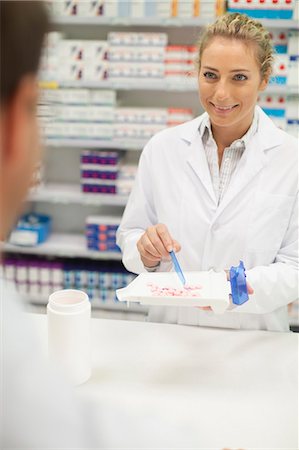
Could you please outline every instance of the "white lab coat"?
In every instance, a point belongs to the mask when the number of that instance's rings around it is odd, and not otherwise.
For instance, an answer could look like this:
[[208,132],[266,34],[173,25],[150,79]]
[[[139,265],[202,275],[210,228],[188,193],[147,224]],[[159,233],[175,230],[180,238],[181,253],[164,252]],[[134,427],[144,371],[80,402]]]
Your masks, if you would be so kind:
[[[137,273],[145,272],[136,244],[146,228],[160,222],[167,226],[172,237],[180,243],[182,248],[178,258],[184,271],[199,271],[213,269],[226,269],[243,259],[247,272],[247,279],[254,289],[254,293],[248,302],[232,311],[219,315],[194,308],[177,308],[157,307],[150,310],[149,320],[186,324],[248,329],[259,329],[283,331],[289,330],[287,304],[298,298],[298,141],[277,127],[257,105],[258,130],[251,139],[234,173],[224,197],[218,207],[213,188],[207,160],[198,129],[205,113],[198,118],[176,127],[164,130],[153,137],[144,148],[140,159],[138,172],[134,188],[130,196],[117,236],[117,241],[123,252],[123,263],[128,270]],[[158,271],[172,270],[170,263],[162,262]]]

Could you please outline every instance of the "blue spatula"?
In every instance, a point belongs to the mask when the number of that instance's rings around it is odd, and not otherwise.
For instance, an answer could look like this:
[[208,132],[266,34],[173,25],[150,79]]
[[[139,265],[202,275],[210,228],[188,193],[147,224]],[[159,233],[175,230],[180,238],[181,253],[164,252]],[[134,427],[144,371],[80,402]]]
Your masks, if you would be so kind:
[[174,252],[175,251],[173,251],[169,252],[170,255],[176,272],[180,280],[183,285],[183,287],[186,283],[186,281],[181,268],[178,261],[176,256]]

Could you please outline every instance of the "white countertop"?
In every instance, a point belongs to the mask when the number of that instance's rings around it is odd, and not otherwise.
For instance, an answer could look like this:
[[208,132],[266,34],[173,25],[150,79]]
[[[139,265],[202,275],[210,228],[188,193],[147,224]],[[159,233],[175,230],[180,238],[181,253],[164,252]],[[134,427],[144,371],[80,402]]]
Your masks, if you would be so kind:
[[[105,448],[150,449],[220,449],[227,448],[248,450],[259,449],[283,450],[298,449],[298,348],[299,336],[292,333],[278,333],[259,331],[237,331],[139,322],[92,319],[93,359],[93,375],[86,384],[76,388],[76,392],[85,399],[91,399],[102,442],[107,443]],[[43,346],[47,349],[46,316],[32,315]]]

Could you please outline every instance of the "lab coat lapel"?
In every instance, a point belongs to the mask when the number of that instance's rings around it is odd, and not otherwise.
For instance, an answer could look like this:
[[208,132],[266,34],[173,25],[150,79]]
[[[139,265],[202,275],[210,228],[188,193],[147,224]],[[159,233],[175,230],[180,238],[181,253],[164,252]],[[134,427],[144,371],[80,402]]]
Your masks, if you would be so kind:
[[187,160],[188,167],[196,174],[203,186],[214,203],[217,204],[216,197],[215,195],[210,172],[204,148],[203,147],[202,140],[199,132],[197,129],[197,133],[191,143],[190,142],[189,155],[190,155]]
[[242,195],[243,191],[249,184],[258,174],[264,166],[265,162],[265,156],[263,151],[258,144],[258,136],[257,132],[252,139],[241,159],[232,178],[220,204],[216,212],[215,221],[222,212],[231,202],[237,195]]
[[216,212],[214,219],[214,222],[228,205],[239,195],[243,195],[245,189],[255,178],[263,168],[266,163],[266,151],[271,149],[280,145],[282,141],[282,137],[281,132],[258,106],[259,122],[258,130],[252,138],[233,175],[227,190]]

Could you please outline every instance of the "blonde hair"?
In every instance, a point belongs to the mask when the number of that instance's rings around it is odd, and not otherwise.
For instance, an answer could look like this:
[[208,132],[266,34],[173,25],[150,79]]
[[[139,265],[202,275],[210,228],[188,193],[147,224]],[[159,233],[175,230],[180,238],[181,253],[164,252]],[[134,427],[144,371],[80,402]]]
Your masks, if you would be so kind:
[[272,71],[272,67],[274,58],[274,50],[272,45],[270,33],[265,29],[261,23],[251,18],[244,14],[236,13],[226,13],[218,18],[215,22],[207,27],[199,38],[197,45],[198,51],[196,63],[197,69],[199,72],[203,52],[210,42],[213,39],[218,36],[230,39],[234,39],[241,40],[248,44],[255,43],[257,51],[256,52],[257,61],[260,66],[261,78],[264,79],[269,77]]

